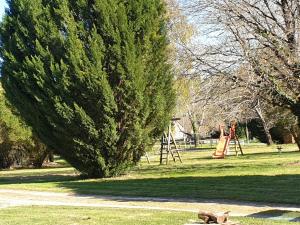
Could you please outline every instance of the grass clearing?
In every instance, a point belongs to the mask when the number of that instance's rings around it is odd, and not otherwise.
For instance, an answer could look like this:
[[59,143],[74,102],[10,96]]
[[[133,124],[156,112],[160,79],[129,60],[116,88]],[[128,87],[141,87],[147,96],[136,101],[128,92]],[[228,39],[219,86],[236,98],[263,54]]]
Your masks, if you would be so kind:
[[[181,225],[198,221],[196,213],[182,212],[154,211],[153,210],[115,209],[84,208],[76,207],[52,207],[30,206],[25,207],[19,207],[0,209],[1,224],[6,225],[50,225],[54,224],[65,225],[88,225],[99,224],[120,225],[118,224],[127,225]],[[243,217],[244,218],[230,218],[234,221],[238,221],[242,224],[253,225],[300,225],[300,223],[298,222],[278,221]]]
[[236,157],[232,156],[225,159],[217,160],[210,159],[212,151],[182,152],[183,164],[170,162],[170,165],[158,165],[158,156],[148,164],[144,161],[127,174],[121,177],[106,179],[88,179],[84,180],[79,177],[75,170],[69,167],[61,168],[52,168],[32,170],[22,170],[4,171],[0,172],[0,188],[51,191],[70,191],[78,193],[87,194],[130,196],[159,197],[201,199],[223,199],[245,201],[283,203],[300,204],[300,164],[300,153],[294,145],[284,145],[282,153],[278,153],[275,146],[268,147],[262,146],[254,146],[244,147],[245,156]]

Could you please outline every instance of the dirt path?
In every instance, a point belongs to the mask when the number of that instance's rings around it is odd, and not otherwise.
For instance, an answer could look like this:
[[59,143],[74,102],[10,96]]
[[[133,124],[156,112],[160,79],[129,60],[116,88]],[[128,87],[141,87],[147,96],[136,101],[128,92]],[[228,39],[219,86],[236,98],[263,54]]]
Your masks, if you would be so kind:
[[200,210],[218,212],[231,211],[231,216],[248,216],[260,212],[272,210],[281,210],[296,211],[300,212],[300,206],[298,207],[286,205],[262,204],[241,202],[219,201],[191,201],[174,199],[154,198],[141,198],[119,197],[111,197],[92,195],[81,195],[70,193],[43,192],[20,190],[12,190],[0,189],[0,208],[16,206],[37,205],[60,206],[94,207],[124,208],[128,208],[154,210],[181,211],[197,212]]

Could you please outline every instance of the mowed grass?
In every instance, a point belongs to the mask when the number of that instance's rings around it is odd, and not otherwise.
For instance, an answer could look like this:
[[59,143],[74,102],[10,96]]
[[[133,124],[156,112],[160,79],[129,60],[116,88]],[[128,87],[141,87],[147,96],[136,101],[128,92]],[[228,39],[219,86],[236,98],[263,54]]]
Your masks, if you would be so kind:
[[[151,210],[131,209],[91,208],[69,207],[27,206],[25,207],[17,207],[0,209],[1,225],[50,225],[54,224],[65,225],[92,225],[96,224],[105,225],[120,225],[118,224],[127,225],[176,225],[191,224],[201,221],[197,219],[197,214],[193,213],[185,212],[155,211]],[[257,219],[244,217],[242,218],[231,218],[232,221],[237,221],[245,225],[288,225],[286,224],[300,225],[299,222],[278,221],[262,219]]]
[[126,196],[155,197],[162,197],[184,199],[220,199],[245,201],[300,204],[300,153],[294,145],[284,145],[282,153],[278,153],[275,146],[268,147],[262,146],[250,146],[244,148],[245,156],[236,157],[232,156],[225,159],[217,160],[211,159],[212,151],[182,152],[183,163],[176,162],[176,163],[170,161],[170,165],[158,165],[158,156],[150,157],[151,164],[147,164],[145,160],[131,171],[124,175],[116,178],[104,179],[81,179],[77,172],[73,169],[69,167],[61,168],[51,168],[35,170],[28,169],[24,170],[4,171],[0,172],[0,188],[35,190],[50,191],[62,191],[66,192],[70,191],[83,194],[92,194]]

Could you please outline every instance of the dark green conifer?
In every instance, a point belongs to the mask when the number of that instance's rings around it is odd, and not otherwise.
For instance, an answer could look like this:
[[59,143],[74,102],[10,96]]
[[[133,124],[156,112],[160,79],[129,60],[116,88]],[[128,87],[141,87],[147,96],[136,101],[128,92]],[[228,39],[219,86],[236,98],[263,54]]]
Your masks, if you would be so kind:
[[143,154],[168,123],[174,103],[174,93],[172,87],[172,74],[167,63],[166,50],[167,43],[165,26],[164,7],[162,0],[15,0],[8,1],[9,8],[1,26],[1,48],[3,85],[9,99],[40,139],[50,147],[60,153],[70,164],[89,177],[104,177],[116,175],[138,162]]

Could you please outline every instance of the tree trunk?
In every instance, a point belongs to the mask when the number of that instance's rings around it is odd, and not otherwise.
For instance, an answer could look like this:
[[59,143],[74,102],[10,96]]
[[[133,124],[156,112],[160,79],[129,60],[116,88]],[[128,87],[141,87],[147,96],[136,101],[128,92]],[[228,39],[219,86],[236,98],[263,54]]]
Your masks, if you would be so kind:
[[249,138],[250,140],[249,134],[248,123],[246,120],[245,132],[246,136],[247,144],[249,144]]
[[54,162],[54,152],[52,150],[49,152],[48,159],[49,157],[49,162]]
[[255,110],[258,116],[262,123],[264,131],[266,137],[267,145],[272,145],[273,143],[273,141],[268,127],[264,117],[261,111],[258,107],[255,107]]
[[198,137],[197,133],[198,129],[197,128],[196,121],[191,121],[193,131],[194,139],[194,143],[195,147],[197,147],[198,141]]
[[195,147],[197,147],[198,141],[198,134],[197,136],[198,128],[197,123],[196,119],[195,119],[193,114],[189,111],[188,113],[190,122],[192,127],[194,139],[194,143]]
[[292,113],[296,116],[297,120],[297,124],[291,127],[291,132],[294,138],[300,152],[300,102],[299,100],[296,104],[292,105],[291,109]]
[[298,147],[299,152],[300,150],[300,129],[299,125],[294,125],[293,127],[292,125],[291,131],[290,129],[292,136],[293,136]]
[[274,143],[272,139],[272,137],[269,130],[266,125],[265,121],[262,121],[264,130],[266,137],[267,145],[272,145]]

